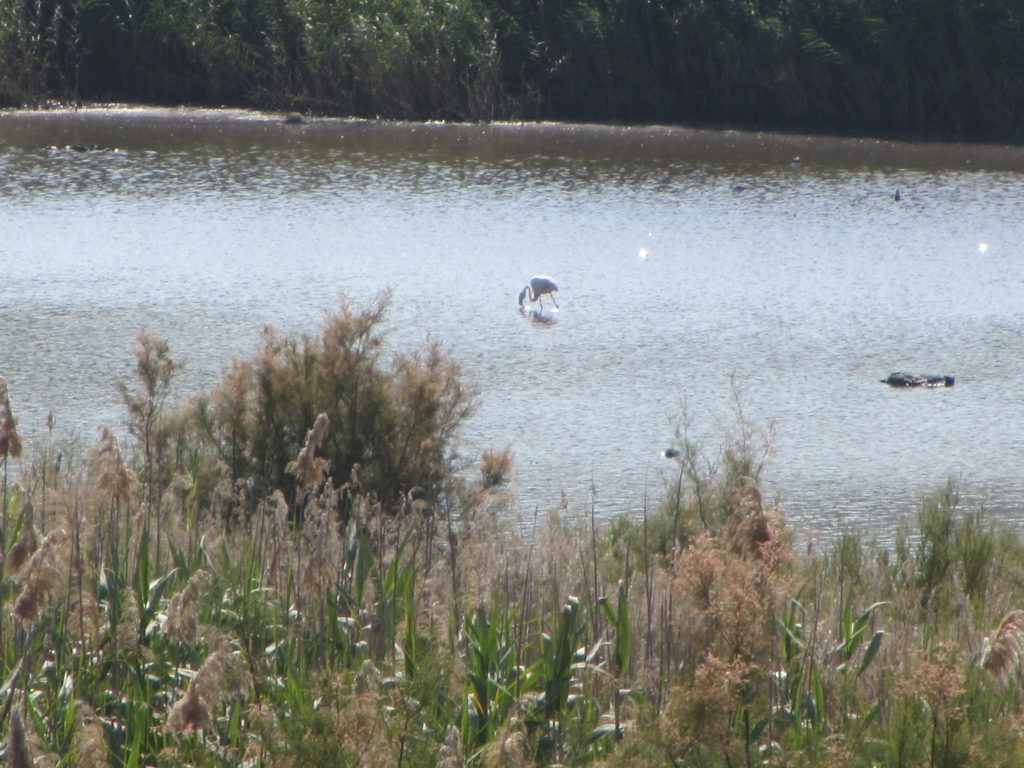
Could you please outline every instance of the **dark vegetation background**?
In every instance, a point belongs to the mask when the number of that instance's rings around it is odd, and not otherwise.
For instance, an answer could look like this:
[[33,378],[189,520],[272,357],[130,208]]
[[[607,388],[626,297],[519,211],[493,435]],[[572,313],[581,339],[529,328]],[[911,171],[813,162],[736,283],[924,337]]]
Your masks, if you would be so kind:
[[0,0],[0,107],[38,106],[50,101],[112,101],[297,110],[312,114],[422,120],[526,119],[721,124],[849,133],[1017,142],[1024,139],[1024,4],[1019,0]]

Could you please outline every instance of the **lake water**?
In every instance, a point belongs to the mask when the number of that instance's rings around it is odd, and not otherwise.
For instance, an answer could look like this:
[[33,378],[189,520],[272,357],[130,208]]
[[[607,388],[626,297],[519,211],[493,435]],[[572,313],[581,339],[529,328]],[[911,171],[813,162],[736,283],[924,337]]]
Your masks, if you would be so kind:
[[[61,431],[92,443],[100,423],[124,428],[117,382],[130,380],[134,338],[143,327],[166,338],[187,367],[178,394],[191,395],[214,384],[232,355],[250,355],[265,323],[285,332],[314,332],[341,292],[363,303],[387,286],[393,290],[390,342],[403,350],[440,339],[480,387],[482,408],[463,433],[464,453],[512,447],[519,513],[526,519],[567,502],[570,512],[635,513],[656,500],[672,467],[662,456],[685,409],[691,434],[713,457],[733,421],[734,398],[752,423],[774,429],[774,450],[763,478],[798,535],[814,540],[853,524],[884,540],[949,476],[962,478],[965,495],[1001,520],[1024,521],[1024,149],[1003,147],[923,145],[736,132],[542,125],[428,125],[319,120],[291,126],[276,118],[235,112],[116,110],[0,114],[0,375],[7,376],[22,436],[40,436],[51,408]],[[516,294],[536,272],[558,281],[560,310],[541,321],[517,311]],[[956,387],[946,390],[893,390],[878,381],[895,370],[955,375]]]

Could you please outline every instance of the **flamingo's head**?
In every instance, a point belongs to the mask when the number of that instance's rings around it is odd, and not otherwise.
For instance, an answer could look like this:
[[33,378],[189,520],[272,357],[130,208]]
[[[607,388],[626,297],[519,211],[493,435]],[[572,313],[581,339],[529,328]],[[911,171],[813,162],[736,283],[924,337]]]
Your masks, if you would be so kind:
[[529,289],[529,285],[523,288],[518,297],[518,302],[520,307],[524,306],[524,301]]

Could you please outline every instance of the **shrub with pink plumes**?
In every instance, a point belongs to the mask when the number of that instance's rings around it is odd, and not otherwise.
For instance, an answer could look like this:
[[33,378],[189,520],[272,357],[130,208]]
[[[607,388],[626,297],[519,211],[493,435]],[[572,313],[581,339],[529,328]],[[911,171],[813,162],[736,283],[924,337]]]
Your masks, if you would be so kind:
[[734,723],[736,716],[749,703],[759,687],[763,674],[756,664],[741,658],[725,660],[710,652],[697,666],[690,685],[674,687],[661,722],[669,752],[675,760],[685,762],[688,758],[695,757],[693,764],[701,765],[700,753],[706,750],[725,757],[727,764],[734,764],[733,755],[741,751]]
[[902,674],[892,691],[893,698],[899,700],[919,701],[925,703],[936,719],[957,720],[965,715],[963,695],[966,691],[966,670],[962,652],[950,643],[944,643],[927,652],[911,649],[904,658]]
[[745,557],[736,554],[719,538],[704,533],[689,547],[680,551],[675,559],[673,585],[684,619],[678,623],[681,646],[688,649],[688,655],[699,658],[704,652],[712,652],[729,661],[738,657],[761,659],[774,651],[776,643],[774,627],[777,608],[783,596],[791,587],[786,570],[778,568],[778,558],[768,563],[755,556]]

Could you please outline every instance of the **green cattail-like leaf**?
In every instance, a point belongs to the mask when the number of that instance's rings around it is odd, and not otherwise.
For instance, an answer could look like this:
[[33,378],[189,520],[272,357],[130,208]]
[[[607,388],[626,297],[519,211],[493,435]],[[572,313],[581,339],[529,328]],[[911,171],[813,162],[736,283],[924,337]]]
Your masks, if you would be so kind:
[[863,673],[875,658],[880,647],[885,632],[881,630],[875,632],[865,652],[857,673],[858,678]]

